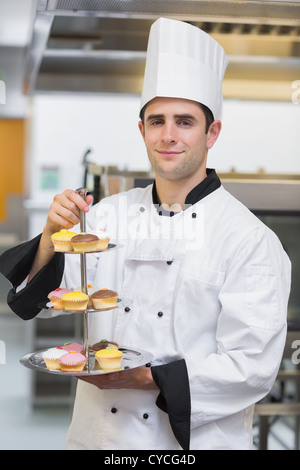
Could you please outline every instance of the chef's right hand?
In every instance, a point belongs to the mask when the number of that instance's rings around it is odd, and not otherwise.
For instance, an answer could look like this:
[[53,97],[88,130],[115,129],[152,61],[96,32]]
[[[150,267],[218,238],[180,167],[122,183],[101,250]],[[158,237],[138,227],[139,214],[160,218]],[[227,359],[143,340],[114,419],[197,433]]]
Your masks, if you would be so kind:
[[56,232],[64,228],[69,229],[80,222],[80,211],[88,212],[89,206],[93,201],[93,197],[90,195],[86,196],[86,200],[73,190],[66,190],[62,193],[55,196],[51,205],[46,224],[42,234],[37,252],[28,277],[28,284],[32,280],[37,273],[52,259],[55,253],[53,245],[51,241],[51,235]]
[[70,229],[80,222],[80,211],[89,212],[89,206],[93,200],[93,196],[87,195],[85,200],[77,193],[73,190],[67,189],[61,194],[55,196],[51,205],[46,224],[45,231],[50,235],[62,229]]

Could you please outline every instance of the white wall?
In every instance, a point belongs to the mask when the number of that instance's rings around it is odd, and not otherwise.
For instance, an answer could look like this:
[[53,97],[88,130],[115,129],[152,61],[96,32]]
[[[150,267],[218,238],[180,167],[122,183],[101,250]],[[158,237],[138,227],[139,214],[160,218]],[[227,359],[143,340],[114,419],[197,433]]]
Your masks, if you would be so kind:
[[224,173],[234,167],[236,171],[245,172],[256,172],[261,168],[270,173],[300,173],[300,106],[291,102],[272,102],[238,101],[226,100],[224,104],[223,121],[223,128],[216,144],[209,154],[209,165]]
[[74,95],[52,94],[43,94],[34,96],[32,104],[31,149],[29,156],[30,162],[30,197],[47,199],[58,191],[46,191],[41,189],[42,168],[49,165],[59,167],[59,191],[69,188],[75,189],[83,184],[84,169],[82,162],[84,153],[88,148],[93,149],[88,160],[103,165],[116,165],[121,169],[128,169],[141,170],[148,169],[148,162],[142,138],[138,129],[139,98],[135,96],[121,95],[90,95],[78,94]]
[[[47,200],[55,193],[69,187],[75,189],[82,185],[84,169],[82,165],[83,155],[87,148],[93,149],[88,159],[102,165],[116,165],[121,169],[148,170],[149,166],[143,141],[138,130],[139,95],[89,95],[41,94],[33,97],[32,136],[30,174],[31,198]],[[232,167],[241,172],[255,172],[261,168],[270,173],[300,173],[300,147],[299,143],[300,125],[300,105],[287,103],[232,101],[228,100],[224,102],[223,127],[219,139],[209,154],[208,165],[222,172],[230,171]],[[59,182],[57,190],[42,190],[41,185],[43,166],[58,166]]]
[[[83,154],[89,148],[93,149],[88,159],[102,165],[116,165],[121,169],[148,171],[149,166],[143,141],[137,127],[140,97],[136,95],[38,94],[32,100],[32,117],[28,167],[30,192],[27,204],[29,211],[29,238],[33,237],[42,230],[53,196],[67,188],[75,189],[83,185],[84,170],[82,163]],[[224,107],[222,132],[215,146],[209,153],[208,166],[216,168],[219,172],[228,172],[234,167],[236,171],[247,172],[255,172],[261,168],[270,173],[300,173],[300,147],[299,143],[300,117],[300,105],[289,103],[225,101]],[[43,167],[54,166],[58,169],[58,188],[46,190],[41,187]]]

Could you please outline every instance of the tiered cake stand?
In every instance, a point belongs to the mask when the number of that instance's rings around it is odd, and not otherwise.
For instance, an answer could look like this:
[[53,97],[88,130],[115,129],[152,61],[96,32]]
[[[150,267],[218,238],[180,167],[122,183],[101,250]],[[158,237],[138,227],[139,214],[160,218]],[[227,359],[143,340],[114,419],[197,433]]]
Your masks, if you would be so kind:
[[[25,356],[20,360],[21,364],[28,368],[39,371],[57,375],[68,375],[72,376],[91,375],[96,375],[110,373],[114,372],[104,371],[100,369],[91,349],[89,342],[89,314],[96,313],[123,307],[127,303],[122,299],[118,299],[116,306],[111,308],[98,310],[92,309],[88,309],[78,312],[72,311],[68,311],[69,314],[77,314],[82,315],[83,321],[83,342],[85,354],[87,360],[85,368],[82,372],[63,372],[59,370],[52,370],[47,368],[43,360],[43,350],[32,353]],[[123,352],[121,370],[124,370],[142,366],[148,363],[152,360],[152,354],[147,351],[124,346],[119,346],[119,350]],[[86,257],[89,253],[96,253],[94,252],[80,253],[72,252],[68,252],[67,255],[80,255],[81,281],[81,291],[88,294],[87,280]],[[80,212],[80,228],[81,232],[86,232],[86,227],[85,212]],[[80,188],[77,191],[84,200],[86,198],[87,188]],[[120,248],[120,246],[109,244],[107,250],[97,253],[105,253],[113,249]],[[40,306],[46,309],[52,308],[51,302],[46,303]],[[62,313],[66,313],[65,309]]]

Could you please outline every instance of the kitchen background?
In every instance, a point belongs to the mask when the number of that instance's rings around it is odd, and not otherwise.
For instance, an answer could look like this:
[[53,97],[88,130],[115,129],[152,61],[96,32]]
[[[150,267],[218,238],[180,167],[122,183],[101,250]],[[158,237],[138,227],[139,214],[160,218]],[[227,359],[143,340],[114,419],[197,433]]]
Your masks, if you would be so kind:
[[[161,15],[189,21],[207,31],[222,44],[230,60],[224,81],[223,127],[219,140],[209,154],[209,166],[217,169],[225,183],[240,195],[274,227],[287,245],[295,266],[290,310],[293,321],[300,310],[299,286],[300,272],[299,236],[300,231],[300,1],[221,1],[135,0],[130,2],[97,0],[0,0],[0,252],[39,233],[42,229],[53,195],[69,187],[75,189],[86,183],[99,197],[136,184],[136,178],[152,176],[137,122],[148,33],[151,23]],[[18,364],[21,356],[55,341],[72,338],[79,334],[78,319],[23,322],[7,308],[6,299],[9,283],[0,277],[0,449],[62,449],[70,418],[75,385],[74,380],[56,381],[45,374],[35,374]],[[272,414],[267,448],[292,449],[299,446],[299,418],[294,416],[299,410],[294,408],[290,417]],[[272,401],[283,402],[298,399],[298,385],[287,382],[284,395],[273,392]],[[254,432],[259,447],[259,420],[257,416]],[[292,338],[297,339],[300,334],[293,328]],[[253,187],[258,200],[253,203]],[[287,351],[287,359],[291,359],[291,347]],[[6,348],[3,361],[3,342]]]

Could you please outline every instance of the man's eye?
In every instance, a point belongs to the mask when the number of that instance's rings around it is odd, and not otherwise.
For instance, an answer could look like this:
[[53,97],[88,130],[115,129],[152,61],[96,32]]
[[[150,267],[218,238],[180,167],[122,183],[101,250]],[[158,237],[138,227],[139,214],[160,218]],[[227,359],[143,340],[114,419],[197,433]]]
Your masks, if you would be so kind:
[[184,126],[189,126],[192,124],[188,121],[182,120],[184,121],[179,121],[178,124]]
[[156,126],[159,125],[160,125],[164,122],[161,120],[154,120],[156,121],[152,121],[152,125]]

